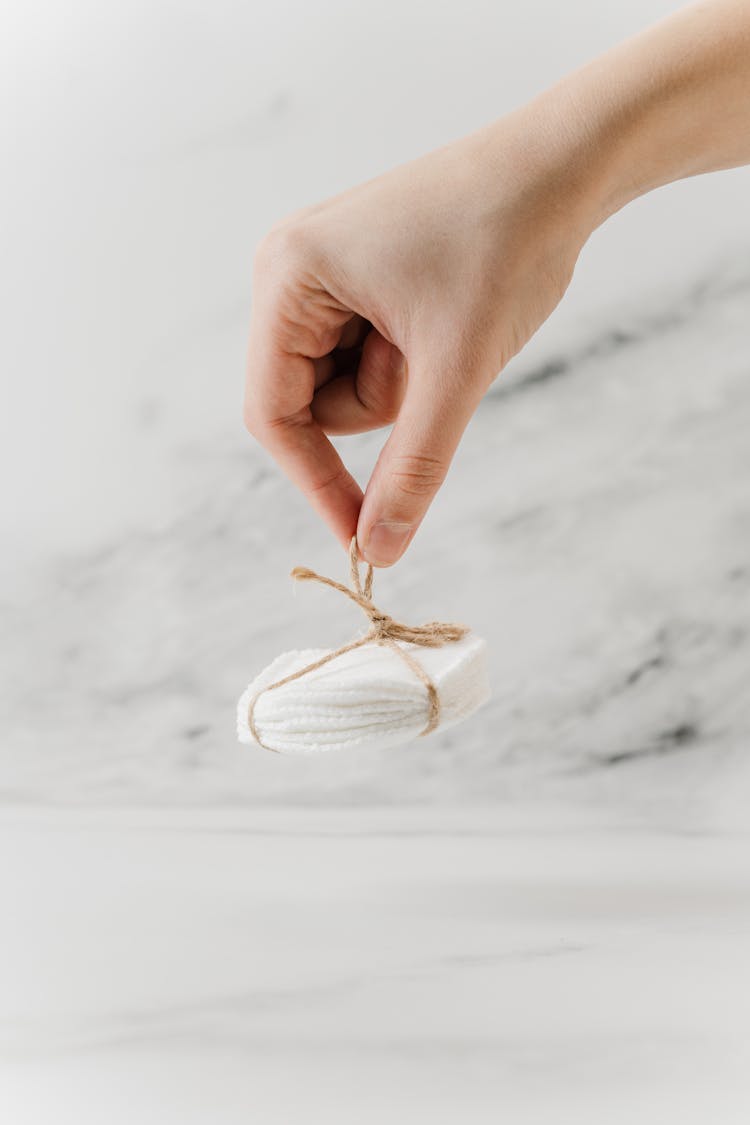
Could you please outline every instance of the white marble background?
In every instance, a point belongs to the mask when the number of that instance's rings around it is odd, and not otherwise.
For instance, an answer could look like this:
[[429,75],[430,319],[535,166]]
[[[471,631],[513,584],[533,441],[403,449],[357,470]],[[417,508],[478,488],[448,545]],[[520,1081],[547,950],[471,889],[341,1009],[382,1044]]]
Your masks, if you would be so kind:
[[[240,426],[252,246],[275,218],[492,119],[587,57],[678,5],[645,0],[607,5],[378,3],[134,3],[118,6],[43,1],[6,6],[0,55],[3,228],[2,433],[0,877],[7,909],[0,931],[0,1113],[13,1124],[148,1122],[497,1121],[745,1122],[750,1112],[748,821],[750,702],[750,173],[745,169],[674,185],[637,202],[594,236],[563,305],[498,383],[467,433],[450,480],[403,565],[378,577],[378,598],[394,612],[468,620],[491,641],[494,700],[472,722],[393,754],[332,755],[309,763],[250,752],[234,743],[234,700],[252,673],[284,647],[343,641],[361,622],[328,591],[293,587],[285,574],[298,561],[330,574],[345,567],[339,549]],[[363,480],[377,452],[377,437],[341,443]]]

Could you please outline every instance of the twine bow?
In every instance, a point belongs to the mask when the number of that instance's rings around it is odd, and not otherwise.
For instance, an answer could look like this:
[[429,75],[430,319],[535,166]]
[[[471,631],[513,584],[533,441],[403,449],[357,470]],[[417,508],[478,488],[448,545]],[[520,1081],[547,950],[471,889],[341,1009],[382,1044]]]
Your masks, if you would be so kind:
[[438,727],[440,716],[440,703],[438,691],[432,679],[418,661],[397,642],[402,642],[433,648],[461,640],[469,630],[463,625],[440,622],[431,622],[418,626],[411,626],[397,621],[380,610],[372,601],[373,567],[367,563],[364,585],[361,580],[356,535],[350,542],[350,562],[351,587],[317,573],[306,567],[295,567],[290,574],[294,579],[316,581],[339,591],[359,605],[370,621],[370,628],[364,635],[340,647],[314,662],[261,689],[250,701],[248,712],[248,724],[250,732],[257,743],[267,749],[274,750],[261,741],[254,720],[254,712],[257,701],[262,694],[280,687],[299,678],[344,654],[369,643],[379,644],[394,650],[426,688],[429,708],[427,724],[421,732],[422,737]]

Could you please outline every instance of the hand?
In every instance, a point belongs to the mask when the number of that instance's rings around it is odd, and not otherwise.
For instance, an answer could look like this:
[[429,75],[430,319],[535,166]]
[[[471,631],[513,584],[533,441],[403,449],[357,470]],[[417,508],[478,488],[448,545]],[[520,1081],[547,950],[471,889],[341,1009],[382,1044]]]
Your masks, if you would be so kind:
[[[269,450],[345,546],[356,531],[361,552],[373,565],[392,565],[405,550],[444,479],[467,422],[496,375],[556,306],[567,286],[587,229],[565,155],[528,109],[283,221],[265,238],[256,255],[245,415],[248,429]],[[385,426],[396,423],[382,450],[364,496],[326,435],[352,434]]]
[[[566,289],[585,238],[609,215],[640,194],[679,178],[750,162],[750,6],[746,0],[702,0],[601,56],[515,113],[467,137],[282,222],[265,238],[256,257],[246,404],[247,427],[269,449],[346,546],[355,530],[362,554],[375,565],[390,565],[402,555],[445,477],[465,427],[490,383],[556,306]],[[393,423],[393,427],[363,496],[326,435],[361,432]]]

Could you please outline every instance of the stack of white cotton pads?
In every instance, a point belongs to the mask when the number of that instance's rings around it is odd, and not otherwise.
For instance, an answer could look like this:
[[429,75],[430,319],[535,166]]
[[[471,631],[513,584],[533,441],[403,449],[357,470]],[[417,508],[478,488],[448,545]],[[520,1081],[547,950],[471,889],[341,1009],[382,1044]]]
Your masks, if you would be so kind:
[[[253,725],[262,746],[282,752],[300,754],[355,747],[393,747],[409,741],[423,733],[430,718],[430,700],[425,685],[392,647],[372,642],[344,652],[325,664],[271,690],[262,690],[328,655],[327,650],[292,651],[280,655],[252,681],[238,702],[237,727],[241,743],[256,744],[248,719],[249,706],[254,699]],[[439,701],[439,731],[470,715],[488,700],[490,694],[485,641],[470,632],[461,639],[435,648],[398,641],[399,647],[418,663],[435,686]]]

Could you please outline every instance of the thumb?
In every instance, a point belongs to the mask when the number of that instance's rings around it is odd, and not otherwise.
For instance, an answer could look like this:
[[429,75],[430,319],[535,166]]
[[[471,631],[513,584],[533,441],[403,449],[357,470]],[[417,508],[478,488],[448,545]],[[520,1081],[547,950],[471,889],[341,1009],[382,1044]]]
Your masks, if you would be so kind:
[[358,520],[357,540],[364,559],[376,566],[390,566],[402,556],[445,478],[462,435],[481,397],[474,391],[465,371],[457,372],[416,364],[409,369],[406,393],[394,427],[381,452],[366,490]]

